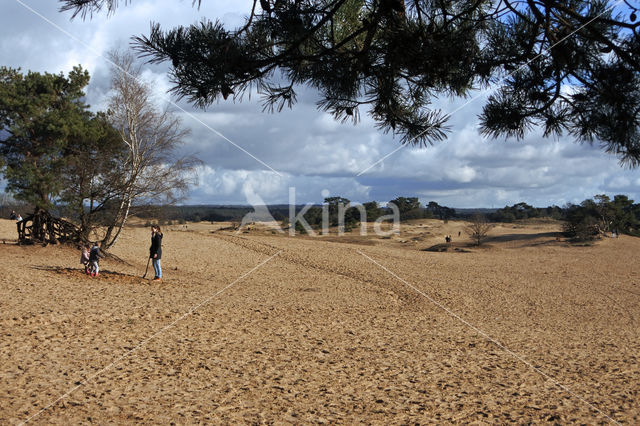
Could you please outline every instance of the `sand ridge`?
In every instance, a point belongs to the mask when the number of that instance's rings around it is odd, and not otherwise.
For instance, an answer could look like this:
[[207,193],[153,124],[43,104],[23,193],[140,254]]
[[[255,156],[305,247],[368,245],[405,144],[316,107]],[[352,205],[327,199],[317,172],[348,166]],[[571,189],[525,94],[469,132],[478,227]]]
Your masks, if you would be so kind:
[[[608,423],[608,419],[589,404],[622,423],[638,423],[640,294],[639,239],[628,237],[606,239],[591,247],[574,247],[557,240],[557,224],[505,225],[495,231],[487,249],[469,249],[469,253],[421,251],[451,233],[457,245],[466,243],[457,237],[458,222],[416,221],[389,239],[348,235],[349,239],[292,237],[257,229],[245,234],[217,230],[220,226],[201,224],[165,229],[163,265],[166,279],[161,284],[142,279],[149,245],[148,229],[128,227],[113,252],[130,264],[102,260],[103,275],[94,280],[80,272],[79,251],[63,247],[24,247],[0,243],[0,304],[2,375],[0,379],[0,423],[17,424],[36,414],[33,423],[329,423],[504,423],[553,422]],[[434,304],[359,253],[367,255],[552,377],[548,379]],[[0,238],[12,239],[12,222],[0,220]],[[80,387],[44,412],[39,411],[75,386]],[[274,254],[272,259],[230,287],[226,287]],[[149,338],[182,317],[155,338]],[[557,385],[555,380],[571,390],[571,394]],[[111,369],[100,371],[122,357]]]

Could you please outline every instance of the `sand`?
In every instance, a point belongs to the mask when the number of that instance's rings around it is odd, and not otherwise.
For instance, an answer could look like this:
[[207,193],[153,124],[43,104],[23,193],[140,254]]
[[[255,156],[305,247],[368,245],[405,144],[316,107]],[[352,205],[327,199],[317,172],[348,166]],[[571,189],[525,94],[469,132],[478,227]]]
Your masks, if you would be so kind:
[[[127,262],[103,259],[101,276],[93,279],[80,272],[79,251],[62,246],[16,246],[14,222],[0,220],[0,424],[141,423],[374,423],[378,424],[439,423],[640,423],[640,368],[638,364],[640,313],[640,238],[606,238],[591,246],[573,246],[559,238],[557,222],[495,227],[485,248],[469,247],[460,222],[416,221],[402,227],[400,236],[288,237],[255,226],[248,234],[218,230],[225,226],[205,224],[176,225],[165,230],[162,284],[142,279],[149,245],[149,229],[128,227],[112,252]],[[445,233],[453,235],[453,247],[445,253],[422,250],[443,241]]]

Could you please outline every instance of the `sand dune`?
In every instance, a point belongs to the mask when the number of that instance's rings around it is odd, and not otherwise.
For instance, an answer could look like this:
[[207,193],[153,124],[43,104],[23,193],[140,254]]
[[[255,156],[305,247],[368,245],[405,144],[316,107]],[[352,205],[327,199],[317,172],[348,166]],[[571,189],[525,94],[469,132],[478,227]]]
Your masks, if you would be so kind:
[[[126,263],[107,258],[101,262],[102,275],[94,280],[80,272],[79,252],[69,247],[25,247],[14,245],[15,225],[3,219],[0,223],[0,360],[0,424],[147,423],[462,423],[466,423],[639,423],[640,285],[640,238],[605,239],[590,247],[575,247],[557,239],[558,224],[503,225],[494,229],[487,248],[468,248],[460,222],[417,221],[403,227],[400,235],[384,238],[369,236],[289,237],[258,227],[245,234],[220,231],[221,226],[204,224],[171,227],[165,231],[163,266],[166,280],[159,284],[143,278],[150,235],[145,228],[129,227],[112,251]],[[443,234],[454,235],[454,245],[469,252],[427,252],[422,250],[443,241]]]

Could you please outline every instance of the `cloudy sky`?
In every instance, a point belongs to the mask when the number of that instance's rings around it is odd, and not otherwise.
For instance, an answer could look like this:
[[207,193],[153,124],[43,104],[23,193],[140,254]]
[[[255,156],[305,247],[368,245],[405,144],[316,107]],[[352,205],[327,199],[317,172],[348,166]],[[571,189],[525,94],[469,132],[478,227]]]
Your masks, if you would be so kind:
[[[398,138],[379,132],[364,112],[359,124],[341,124],[314,107],[318,97],[312,90],[301,88],[296,107],[278,114],[262,113],[259,99],[255,96],[240,103],[229,100],[200,111],[181,101],[183,124],[192,130],[182,149],[201,158],[205,165],[199,172],[199,185],[192,190],[187,204],[247,204],[252,200],[262,200],[267,203],[288,203],[290,186],[296,188],[296,203],[321,202],[324,194],[339,195],[360,202],[375,200],[383,202],[399,196],[418,196],[422,202],[434,201],[453,207],[500,207],[522,201],[537,206],[578,202],[600,193],[614,194],[623,193],[640,201],[640,171],[623,169],[614,157],[606,155],[596,146],[575,143],[571,138],[545,139],[538,134],[531,134],[523,141],[482,139],[477,130],[477,115],[483,103],[483,97],[459,109],[451,118],[452,132],[448,140],[427,148],[400,148]],[[199,10],[191,6],[191,0],[133,0],[132,4],[120,7],[114,15],[99,14],[86,21],[58,12],[59,4],[53,0],[3,0],[0,6],[0,65],[36,71],[67,72],[77,63],[89,70],[92,80],[87,92],[88,103],[95,109],[103,108],[108,86],[108,64],[102,55],[114,47],[126,48],[132,35],[148,34],[150,21],[158,22],[165,28],[197,22],[203,17],[219,19],[228,26],[239,26],[251,3],[245,0],[205,0]],[[163,66],[145,67],[144,77],[153,84],[160,101],[169,99],[166,91],[170,86]],[[446,99],[437,104],[446,112],[454,111],[466,101]]]

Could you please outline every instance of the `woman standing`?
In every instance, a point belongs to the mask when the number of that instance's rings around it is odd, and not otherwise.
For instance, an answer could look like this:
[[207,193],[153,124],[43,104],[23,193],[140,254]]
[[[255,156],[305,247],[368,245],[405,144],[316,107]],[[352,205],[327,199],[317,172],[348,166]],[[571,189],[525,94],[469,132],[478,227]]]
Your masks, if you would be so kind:
[[159,226],[153,225],[151,229],[152,233],[151,240],[150,254],[150,258],[153,259],[152,261],[155,273],[154,281],[161,281],[162,277],[161,263],[162,247],[162,241],[163,235]]

